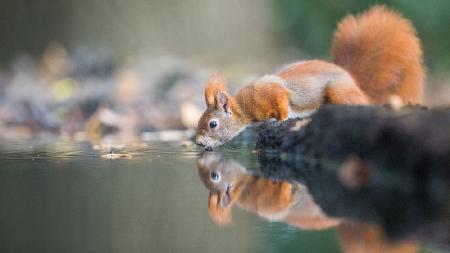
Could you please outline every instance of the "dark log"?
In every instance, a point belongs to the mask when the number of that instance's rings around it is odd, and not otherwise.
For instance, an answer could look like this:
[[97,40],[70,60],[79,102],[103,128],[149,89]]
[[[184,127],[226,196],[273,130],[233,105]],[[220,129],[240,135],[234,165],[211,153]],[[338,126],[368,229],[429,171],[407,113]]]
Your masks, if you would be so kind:
[[303,121],[299,119],[293,119],[282,122],[270,122],[262,126],[256,145],[257,149],[264,153],[273,153],[280,154],[287,159],[294,159],[300,157],[318,160],[324,160],[343,161],[352,155],[366,161],[370,161],[372,166],[414,171],[428,170],[432,169],[446,174],[450,173],[450,109],[435,109],[431,110],[417,107],[409,107],[398,111],[385,107],[341,106],[328,105],[322,108],[312,116],[309,123],[300,129],[296,129]]
[[420,237],[437,237],[430,240],[450,245],[450,238],[447,232],[450,225],[450,184],[450,109],[430,109],[415,107],[393,110],[387,107],[340,106],[328,105],[323,107],[311,117],[310,122],[301,128],[306,119],[293,119],[282,122],[268,122],[259,127],[259,135],[256,146],[262,174],[271,178],[302,182],[307,185],[316,202],[331,216],[358,219],[381,224],[391,237],[400,237],[413,231]]

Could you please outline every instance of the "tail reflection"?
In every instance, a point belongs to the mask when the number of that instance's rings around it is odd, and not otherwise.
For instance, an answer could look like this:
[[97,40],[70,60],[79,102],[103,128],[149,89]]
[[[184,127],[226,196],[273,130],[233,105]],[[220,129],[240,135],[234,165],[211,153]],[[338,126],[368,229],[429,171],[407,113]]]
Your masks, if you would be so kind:
[[393,242],[387,239],[381,228],[378,225],[347,221],[341,223],[337,228],[337,233],[342,250],[348,253],[410,253],[418,251],[418,243],[414,241],[409,241]]

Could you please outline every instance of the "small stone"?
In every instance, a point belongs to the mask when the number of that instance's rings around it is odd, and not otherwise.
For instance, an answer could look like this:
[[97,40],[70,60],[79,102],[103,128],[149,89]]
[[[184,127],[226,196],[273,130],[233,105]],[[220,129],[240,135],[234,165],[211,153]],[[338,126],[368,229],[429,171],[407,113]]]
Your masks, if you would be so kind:
[[194,143],[193,142],[188,140],[183,140],[185,141],[181,141],[181,147],[189,147],[193,146]]
[[116,153],[107,153],[109,154],[105,154],[101,156],[102,158],[107,159],[112,159],[110,160],[122,158],[127,159],[131,159],[134,157],[130,154]]

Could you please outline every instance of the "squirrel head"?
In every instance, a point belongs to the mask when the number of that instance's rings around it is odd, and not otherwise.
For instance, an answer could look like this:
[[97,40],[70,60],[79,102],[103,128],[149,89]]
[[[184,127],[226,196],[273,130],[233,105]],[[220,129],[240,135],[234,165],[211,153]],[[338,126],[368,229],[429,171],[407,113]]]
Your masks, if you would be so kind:
[[199,120],[196,139],[197,144],[209,147],[213,147],[218,146],[230,140],[240,132],[240,128],[233,111],[232,112],[231,100],[232,98],[228,95],[227,81],[224,77],[219,74],[216,74],[208,80],[205,90],[205,99],[207,108]]

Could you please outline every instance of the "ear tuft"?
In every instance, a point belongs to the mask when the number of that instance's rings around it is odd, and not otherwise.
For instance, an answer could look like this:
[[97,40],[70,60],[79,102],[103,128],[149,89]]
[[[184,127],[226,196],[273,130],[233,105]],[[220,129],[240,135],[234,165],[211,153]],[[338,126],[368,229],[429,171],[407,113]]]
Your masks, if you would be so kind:
[[231,210],[231,204],[225,207],[220,207],[219,201],[220,202],[218,194],[213,194],[212,192],[209,196],[209,201],[208,207],[210,216],[214,222],[221,226],[224,226],[230,224],[232,219]]
[[227,97],[228,95],[227,81],[221,74],[217,73],[216,72],[208,81],[205,90],[205,100],[208,107],[213,106],[215,103],[215,99],[216,95],[220,92],[223,92]]

